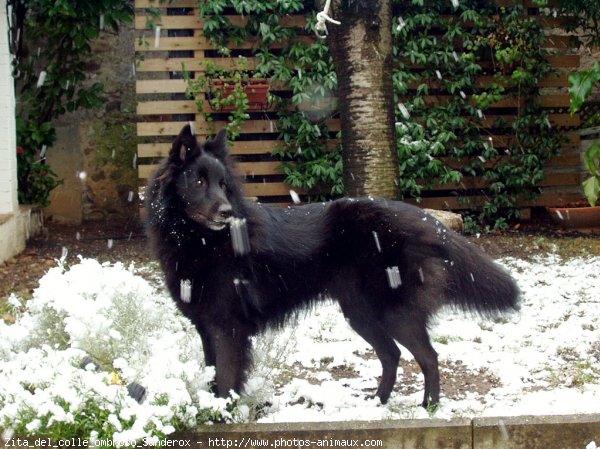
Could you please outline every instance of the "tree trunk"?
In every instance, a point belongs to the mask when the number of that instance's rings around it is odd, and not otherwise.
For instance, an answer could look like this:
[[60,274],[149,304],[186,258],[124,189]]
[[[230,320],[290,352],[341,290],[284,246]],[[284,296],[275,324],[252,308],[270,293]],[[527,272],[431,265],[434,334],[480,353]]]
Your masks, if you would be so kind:
[[[398,161],[397,157],[392,78],[392,9],[391,0],[333,0],[329,14],[334,19],[340,21],[341,25],[327,23],[328,35],[327,42],[336,67],[342,136],[345,191],[350,196],[361,196],[370,195],[388,198],[397,198],[399,193],[398,184]],[[325,0],[317,0],[322,9]]]

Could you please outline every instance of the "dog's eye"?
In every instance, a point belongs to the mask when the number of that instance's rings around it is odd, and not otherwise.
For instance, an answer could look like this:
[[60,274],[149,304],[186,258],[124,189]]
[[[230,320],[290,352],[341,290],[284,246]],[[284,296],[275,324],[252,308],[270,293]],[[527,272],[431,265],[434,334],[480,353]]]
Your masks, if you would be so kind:
[[197,186],[203,186],[204,184],[204,180],[201,178],[197,180],[196,183]]

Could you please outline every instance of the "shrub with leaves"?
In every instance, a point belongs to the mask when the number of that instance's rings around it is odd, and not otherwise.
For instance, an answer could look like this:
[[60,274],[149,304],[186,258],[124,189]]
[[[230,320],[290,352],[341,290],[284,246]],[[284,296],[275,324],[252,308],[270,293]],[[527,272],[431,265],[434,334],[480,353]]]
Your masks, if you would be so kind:
[[53,2],[41,0],[7,0],[12,14],[9,22],[11,51],[14,56],[13,69],[17,94],[17,145],[22,149],[18,158],[18,194],[20,203],[48,205],[49,192],[60,183],[57,176],[45,162],[45,151],[50,149],[56,138],[53,120],[67,112],[83,109],[99,108],[102,104],[102,84],[91,81],[88,68],[92,52],[91,45],[106,29],[117,30],[120,23],[131,23],[133,16],[133,7],[131,3],[118,0],[106,0],[101,2],[68,0]]
[[[569,91],[571,99],[571,110],[573,113],[579,111],[588,97],[592,92],[594,88],[600,87],[600,62],[596,62],[590,70],[572,73],[569,77]],[[589,146],[584,155],[584,163],[590,175],[583,183],[584,193],[590,205],[595,206],[600,194],[600,143],[594,142]],[[593,125],[600,122],[600,112],[589,118],[588,125]]]
[[[0,368],[0,428],[19,437],[33,436],[59,439],[78,437],[91,439],[107,438],[118,444],[148,439],[155,441],[175,431],[195,427],[198,423],[235,421],[246,413],[238,407],[237,398],[218,399],[209,391],[215,369],[201,365],[201,341],[190,323],[180,315],[171,299],[157,292],[141,277],[121,265],[101,265],[93,260],[84,260],[67,270],[62,267],[53,268],[41,279],[40,286],[25,307],[19,307],[16,323],[10,325],[0,322],[0,352],[3,362]],[[140,404],[129,396],[126,385],[135,382],[146,388],[147,398]],[[81,366],[85,357],[90,357],[101,366],[97,371],[92,364]],[[13,297],[10,302],[18,306],[18,301]]]

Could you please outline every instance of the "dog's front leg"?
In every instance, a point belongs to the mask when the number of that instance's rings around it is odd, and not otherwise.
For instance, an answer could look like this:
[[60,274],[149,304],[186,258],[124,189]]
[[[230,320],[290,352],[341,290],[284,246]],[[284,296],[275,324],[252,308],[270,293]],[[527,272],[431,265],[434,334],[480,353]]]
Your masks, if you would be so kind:
[[197,329],[201,338],[206,366],[216,366],[216,356],[215,349],[214,338],[208,330],[197,326]]
[[237,394],[241,392],[244,383],[246,379],[246,372],[251,359],[249,338],[251,333],[245,326],[241,324],[226,329],[220,328],[213,335],[216,360],[216,379],[217,393],[219,397],[228,397],[233,389]]

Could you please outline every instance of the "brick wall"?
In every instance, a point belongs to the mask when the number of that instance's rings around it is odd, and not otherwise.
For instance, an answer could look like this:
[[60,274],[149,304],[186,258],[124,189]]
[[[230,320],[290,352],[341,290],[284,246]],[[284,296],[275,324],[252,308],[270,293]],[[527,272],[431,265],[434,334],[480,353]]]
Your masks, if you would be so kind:
[[0,214],[10,214],[16,211],[18,207],[17,194],[16,165],[15,103],[13,79],[11,73],[11,59],[8,42],[8,27],[6,5],[6,0],[0,0]]

